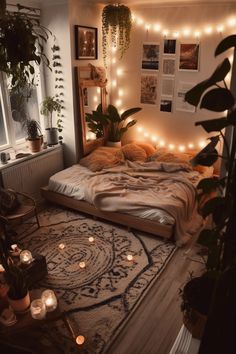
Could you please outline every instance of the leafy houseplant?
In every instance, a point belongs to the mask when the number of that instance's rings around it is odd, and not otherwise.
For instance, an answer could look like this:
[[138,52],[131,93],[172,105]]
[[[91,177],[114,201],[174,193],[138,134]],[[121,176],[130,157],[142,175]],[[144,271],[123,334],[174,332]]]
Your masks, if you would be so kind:
[[48,68],[49,66],[49,61],[44,52],[43,44],[47,42],[48,36],[51,32],[42,26],[37,18],[31,16],[26,12],[20,11],[23,9],[29,12],[30,9],[17,4],[18,10],[17,12],[10,12],[6,10],[6,0],[1,1],[0,22],[0,71],[4,72],[10,79],[11,89],[18,90],[23,87],[28,83],[34,84],[34,73],[35,75],[34,63],[38,65],[43,61]]
[[87,113],[86,112],[85,117],[87,124],[87,125],[91,132],[93,132],[96,136],[96,138],[102,138],[104,135],[104,129],[108,124],[108,119],[107,115],[103,113],[102,108],[102,104],[97,105],[97,109],[91,113]]
[[43,142],[43,140],[39,122],[38,122],[35,120],[27,120],[26,125],[27,138],[26,138],[28,142],[30,150],[33,152],[37,152],[41,150],[41,146]]
[[[208,134],[216,132],[214,136],[211,136],[209,144],[193,158],[192,163],[207,166],[211,166],[220,157],[226,172],[224,177],[215,177],[202,179],[197,186],[199,197],[212,196],[201,208],[201,212],[204,218],[212,214],[213,227],[202,230],[197,241],[208,249],[206,265],[206,271],[201,278],[215,279],[212,291],[207,323],[199,353],[236,353],[235,343],[231,346],[235,332],[233,324],[236,307],[235,299],[236,295],[235,279],[236,275],[236,194],[236,166],[235,162],[236,144],[236,117],[235,98],[232,91],[228,88],[225,79],[231,68],[230,60],[226,57],[209,78],[198,84],[186,93],[185,100],[191,104],[215,112],[223,112],[228,109],[227,117],[197,122]],[[215,51],[215,57],[232,47],[236,49],[236,34],[221,40]],[[216,151],[216,146],[222,138],[225,148],[222,156]],[[224,129],[231,131],[231,140],[227,138]],[[197,291],[204,291],[201,287]],[[216,333],[222,333],[218,337]]]
[[109,4],[103,8],[102,17],[102,34],[103,54],[104,62],[106,67],[107,51],[108,42],[109,30],[111,34],[111,41],[114,47],[118,47],[120,54],[121,59],[128,48],[130,43],[130,36],[132,25],[132,18],[130,9],[127,6],[118,4]]
[[52,118],[53,112],[57,112],[57,114],[60,114],[62,108],[61,104],[57,98],[50,96],[48,96],[42,101],[41,106],[41,114],[48,116],[49,122],[49,126],[46,130],[47,142],[48,145],[53,145],[58,144],[58,129],[52,126]]

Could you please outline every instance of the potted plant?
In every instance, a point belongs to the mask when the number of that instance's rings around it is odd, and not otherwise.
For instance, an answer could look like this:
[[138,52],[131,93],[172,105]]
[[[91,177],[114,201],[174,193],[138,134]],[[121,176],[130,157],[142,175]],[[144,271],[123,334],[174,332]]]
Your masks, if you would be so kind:
[[46,96],[48,97],[45,97],[41,104],[41,114],[42,114],[48,117],[48,128],[46,128],[46,135],[47,143],[49,146],[58,144],[58,128],[52,126],[52,116],[54,111],[58,114],[60,114],[62,108],[61,104],[57,98],[50,96]]
[[127,119],[134,114],[140,111],[142,108],[137,107],[128,109],[121,114],[120,115],[116,107],[112,105],[109,105],[107,110],[108,130],[108,138],[107,145],[112,146],[120,146],[121,144],[121,140],[122,136],[126,133],[129,128],[135,125],[137,121],[135,120],[129,120],[127,123]]
[[6,0],[1,1],[0,22],[0,71],[4,72],[10,78],[11,88],[16,89],[27,83],[34,84],[34,64],[38,65],[43,61],[45,65],[49,67],[49,61],[44,52],[43,44],[47,41],[49,32],[51,35],[51,32],[44,27],[40,25],[39,19],[36,18],[28,14],[31,9],[17,4],[18,12],[10,12],[6,10]]
[[39,152],[43,143],[43,137],[41,131],[39,122],[38,122],[35,120],[27,120],[26,123],[26,131],[27,135],[26,140],[27,138],[29,148],[31,151],[32,152]]
[[[235,162],[236,142],[236,112],[234,95],[227,85],[225,79],[231,68],[230,60],[226,57],[209,78],[201,82],[187,92],[185,98],[187,102],[195,106],[215,112],[221,112],[228,111],[227,116],[209,120],[196,122],[208,133],[215,134],[211,136],[209,144],[192,159],[192,165],[198,164],[210,167],[218,158],[222,158],[222,164],[226,172],[223,177],[214,177],[202,179],[197,186],[198,195],[199,199],[204,197],[206,201],[201,208],[202,217],[212,216],[213,226],[202,230],[197,241],[207,248],[206,270],[198,284],[198,292],[202,294],[201,298],[204,302],[204,290],[202,283],[206,281],[212,284],[209,305],[207,309],[207,318],[206,329],[203,333],[203,339],[199,353],[235,353],[236,349],[231,337],[235,330],[233,326],[234,316],[236,309],[235,301],[236,291],[235,285],[236,267],[236,217],[236,166]],[[215,57],[232,47],[236,49],[236,35],[231,35],[220,42],[215,51]],[[183,290],[184,309],[186,310],[186,302],[191,305],[191,298],[197,290],[191,291],[191,285],[195,279],[191,279]],[[216,147],[221,139],[224,143],[224,148],[222,156],[217,152]],[[222,333],[221,337],[215,334]],[[226,314],[230,320],[226,320]]]
[[111,41],[114,47],[118,47],[120,54],[120,59],[128,48],[130,43],[130,37],[132,25],[132,18],[130,9],[127,6],[119,4],[109,4],[103,8],[102,17],[102,38],[104,65],[107,66],[106,63],[108,42],[109,32],[111,33]]
[[87,125],[91,132],[93,132],[96,136],[97,139],[100,138],[104,137],[104,132],[105,128],[108,124],[108,118],[107,114],[104,114],[102,110],[102,104],[99,104],[94,112],[93,110],[92,113],[86,113],[85,115],[85,119],[87,123]]

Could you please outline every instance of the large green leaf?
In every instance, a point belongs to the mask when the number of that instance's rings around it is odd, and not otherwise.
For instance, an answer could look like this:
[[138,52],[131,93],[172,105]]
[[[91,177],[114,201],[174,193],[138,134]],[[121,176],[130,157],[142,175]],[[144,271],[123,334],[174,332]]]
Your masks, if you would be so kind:
[[227,119],[230,125],[231,124],[235,126],[236,124],[236,109],[235,109],[231,111],[227,118]]
[[217,144],[219,141],[219,137],[218,135],[216,136],[208,138],[211,140],[209,144],[205,147],[195,156],[190,160],[190,163],[194,166],[198,165],[209,166],[213,165],[217,160],[218,158],[218,153],[216,149],[215,148]]
[[204,206],[201,209],[201,213],[204,218],[213,213],[219,205],[222,205],[222,197],[215,197],[206,202]]
[[215,56],[217,56],[221,54],[227,50],[233,47],[236,48],[236,35],[231,35],[225,38],[220,42],[215,50]]
[[209,247],[217,243],[217,236],[214,230],[210,229],[205,229],[200,232],[197,242],[202,245],[208,247]]
[[219,257],[220,249],[216,243],[209,248],[208,256],[207,260],[206,267],[208,270],[212,270],[217,269],[219,261]]
[[226,126],[230,125],[230,122],[224,117],[222,118],[213,119],[209,120],[201,121],[195,123],[196,126],[201,125],[207,133],[209,133],[215,131],[220,131],[226,127]]
[[115,122],[120,122],[121,120],[121,118],[116,107],[112,105],[109,105],[107,110],[108,112],[108,114],[110,121]]
[[222,180],[217,177],[212,177],[208,178],[201,179],[197,186],[197,189],[201,189],[204,194],[207,194],[215,190],[224,185],[224,180]]
[[125,111],[121,114],[121,120],[125,120],[126,119],[130,116],[140,111],[142,108],[138,107],[134,107],[136,108],[132,108]]
[[204,96],[201,102],[200,108],[204,108],[213,111],[218,112],[222,112],[229,109],[233,106],[235,102],[234,98],[232,94],[228,89],[224,88],[216,88],[207,92]]
[[211,76],[207,79],[201,82],[194,87],[186,93],[185,98],[186,101],[190,104],[195,105],[193,106],[198,106],[198,105],[203,94],[207,89],[214,85],[218,82],[223,81],[226,76],[230,70],[231,66],[229,61],[226,57],[223,62],[217,66],[217,67]]

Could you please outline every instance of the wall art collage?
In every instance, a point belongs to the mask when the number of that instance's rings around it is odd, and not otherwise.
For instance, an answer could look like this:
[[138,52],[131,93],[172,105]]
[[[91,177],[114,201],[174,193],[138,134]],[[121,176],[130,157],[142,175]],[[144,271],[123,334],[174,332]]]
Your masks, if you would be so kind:
[[[177,39],[164,39],[163,48],[161,47],[160,43],[148,42],[143,43],[142,47],[141,80],[141,95],[140,100],[142,104],[157,105],[158,91],[160,89],[160,111],[171,113],[173,109],[173,104],[175,92],[176,78],[176,66],[179,72],[183,71],[188,72],[195,72],[199,71],[199,43],[180,43],[179,49],[178,62],[177,61]],[[195,85],[195,83],[183,82],[181,81],[177,83],[177,92],[175,102],[175,109],[179,111],[191,112],[191,113],[195,112],[195,107],[192,106],[185,102],[184,98],[187,91]]]

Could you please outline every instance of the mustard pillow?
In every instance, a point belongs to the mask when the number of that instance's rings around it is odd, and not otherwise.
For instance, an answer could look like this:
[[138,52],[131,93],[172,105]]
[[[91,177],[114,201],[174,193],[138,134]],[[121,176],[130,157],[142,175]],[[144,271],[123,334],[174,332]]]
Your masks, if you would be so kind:
[[93,151],[87,156],[83,158],[79,161],[80,165],[81,165],[88,168],[89,169],[94,172],[101,171],[101,170],[106,168],[110,168],[122,163],[124,160],[124,156],[120,148],[106,147],[99,147]]
[[135,145],[138,145],[140,147],[146,152],[147,156],[148,157],[152,155],[156,152],[156,150],[153,145],[149,144],[150,143],[140,142],[135,142]]
[[147,157],[145,150],[136,144],[130,143],[132,144],[127,144],[122,147],[121,149],[126,159],[130,160],[131,161],[145,161]]

